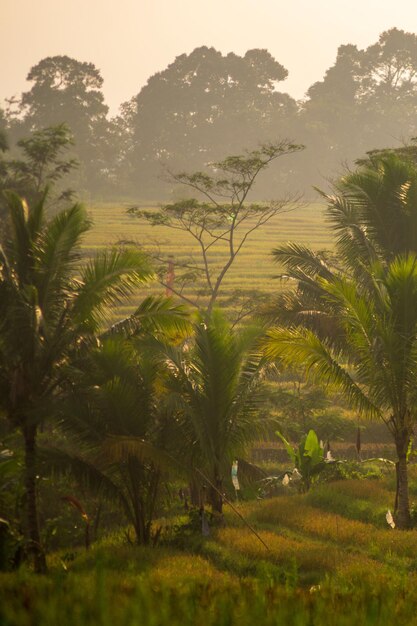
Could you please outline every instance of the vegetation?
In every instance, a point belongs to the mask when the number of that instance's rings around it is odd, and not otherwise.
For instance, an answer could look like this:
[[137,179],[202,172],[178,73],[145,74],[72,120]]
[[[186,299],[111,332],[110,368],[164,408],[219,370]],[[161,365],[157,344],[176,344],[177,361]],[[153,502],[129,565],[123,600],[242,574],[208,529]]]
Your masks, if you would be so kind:
[[[259,176],[278,158],[302,150],[303,146],[283,141],[263,145],[258,149],[242,155],[227,157],[220,162],[209,164],[213,174],[202,172],[171,174],[172,180],[184,186],[198,198],[188,198],[164,206],[158,211],[146,211],[133,207],[128,212],[153,225],[162,225],[174,231],[180,231],[192,238],[199,253],[199,261],[189,259],[181,268],[173,255],[171,261],[159,257],[164,275],[169,261],[172,266],[167,279],[162,278],[160,282],[169,291],[210,316],[220,293],[225,277],[248,240],[258,229],[262,229],[277,215],[295,208],[297,199],[289,197],[267,203],[249,202],[249,197]],[[183,293],[184,287],[200,278],[197,284],[198,289],[192,299]],[[228,251],[219,268],[212,264],[218,256],[219,244]],[[174,285],[174,266],[176,277]]]
[[26,490],[28,547],[35,554],[35,566],[38,571],[45,570],[45,561],[40,542],[36,496],[37,453],[36,449],[38,426],[53,415],[57,389],[65,379],[65,371],[72,357],[99,328],[106,308],[115,304],[132,292],[133,288],[150,276],[150,270],[142,255],[138,251],[114,250],[103,254],[87,264],[76,281],[74,275],[80,257],[79,248],[81,237],[90,225],[82,206],[76,205],[47,221],[45,214],[45,196],[31,208],[17,196],[9,194],[11,234],[1,250],[0,296],[0,397],[1,407],[14,428],[18,428],[23,435],[25,455],[25,486]]
[[[294,466],[294,471],[292,472],[293,480],[297,478],[301,481],[301,489],[308,492],[314,480],[325,468],[325,459],[324,450],[318,439],[314,430],[310,430],[301,440],[297,448],[293,448],[281,433],[277,432],[278,437],[282,440],[289,457]],[[289,477],[286,473],[283,481],[289,481]]]
[[[196,328],[191,349],[166,351],[171,375],[168,388],[173,400],[177,402],[179,412],[184,422],[184,433],[182,439],[186,445],[182,455],[183,463],[186,459],[190,467],[190,479],[200,485],[202,476],[208,477],[209,499],[213,511],[222,514],[225,477],[229,474],[233,460],[242,453],[255,436],[260,434],[264,421],[259,413],[265,365],[255,350],[255,343],[259,336],[259,331],[251,329],[234,333],[229,324],[216,312],[207,322],[202,318]],[[198,476],[193,476],[197,469]]]
[[164,167],[173,172],[205,171],[207,163],[220,161],[224,154],[238,155],[246,145],[253,149],[278,137],[291,137],[308,148],[294,159],[288,158],[258,181],[256,201],[276,197],[277,189],[305,192],[312,199],[311,187],[321,178],[334,177],[345,161],[351,165],[368,151],[408,143],[415,134],[417,46],[417,34],[392,28],[380,34],[374,43],[361,50],[352,42],[338,47],[334,62],[321,79],[309,87],[304,98],[298,101],[288,95],[284,81],[288,75],[287,69],[265,49],[252,49],[240,54],[231,52],[224,55],[213,47],[203,46],[178,56],[166,67],[155,73],[139,91],[121,105],[119,115],[110,118],[103,94],[103,80],[100,70],[92,63],[62,55],[44,58],[31,67],[27,74],[28,86],[20,96],[11,99],[4,115],[0,114],[0,132],[5,129],[12,151],[18,140],[34,131],[67,122],[74,137],[72,156],[80,162],[80,167],[72,178],[71,187],[99,199],[128,198],[134,201],[171,201],[176,192],[174,182],[161,180]]
[[[372,519],[375,509],[381,509],[394,496],[387,482],[363,481],[343,481],[332,485],[332,495],[339,494],[332,511],[321,501],[315,499],[319,491],[313,490],[307,495],[295,495],[240,505],[240,509],[256,526],[268,546],[268,550],[232,516],[227,515],[227,527],[219,529],[210,539],[189,538],[185,553],[178,545],[178,535],[168,533],[157,548],[130,545],[116,533],[96,544],[87,553],[82,549],[60,552],[51,557],[49,576],[37,577],[25,570],[0,575],[1,620],[8,626],[31,623],[39,617],[47,625],[56,623],[105,624],[116,621],[121,624],[156,623],[192,624],[201,619],[213,625],[222,620],[275,624],[279,618],[287,624],[328,624],[329,606],[339,623],[353,623],[376,626],[395,618],[399,624],[412,623],[416,607],[414,562],[412,556],[416,548],[415,533],[396,533],[387,527],[381,528]],[[365,503],[370,507],[363,510],[361,522],[357,520],[357,513]]]
[[[47,196],[49,206],[56,211],[71,200],[73,193],[72,189],[59,188],[61,179],[77,166],[75,159],[68,157],[67,151],[73,142],[69,128],[64,124],[48,127],[42,130],[35,131],[28,137],[20,139],[16,144],[21,150],[20,158],[3,158],[0,162],[0,191],[12,191],[25,197],[26,201],[31,204],[35,204],[41,201],[47,187],[54,187],[59,190],[53,196],[50,192]],[[2,195],[0,202],[0,238],[4,233],[8,219],[8,206],[7,197]],[[5,153],[9,146],[5,146]]]
[[[228,319],[248,318],[247,313],[254,310],[254,303],[264,304],[272,296],[286,287],[285,281],[274,281],[270,279],[278,272],[269,252],[278,242],[299,239],[306,244],[311,242],[316,250],[333,247],[332,234],[325,229],[323,205],[317,203],[307,205],[297,204],[292,211],[274,216],[265,228],[258,228],[246,242],[238,258],[228,271],[223,280],[221,289],[216,300],[216,306],[226,313]],[[181,284],[179,277],[192,257],[195,262],[199,252],[195,245],[195,240],[180,230],[173,231],[164,225],[153,226],[148,222],[134,219],[127,213],[128,203],[112,204],[97,203],[88,207],[95,226],[86,235],[83,248],[86,254],[93,254],[107,246],[109,242],[115,244],[119,241],[133,242],[148,252],[153,260],[160,280],[166,284],[169,279],[173,288],[192,301],[200,291],[207,289],[201,271],[196,275],[192,271],[193,279]],[[225,242],[219,241],[215,257],[212,261],[212,271],[217,272],[226,263],[229,252]],[[162,295],[171,292],[156,281],[147,286],[147,293]],[[133,303],[126,303],[114,312],[115,317],[125,317],[135,310]],[[148,207],[144,210],[158,212],[158,207]],[[174,277],[171,262],[175,257]],[[167,264],[159,263],[157,259],[165,259]],[[252,218],[248,224],[254,225]]]
[[[415,527],[417,483],[412,445],[416,425],[417,285],[417,173],[414,148],[383,150],[377,147],[333,185],[333,194],[322,193],[332,234],[304,232],[304,241],[281,244],[284,229],[297,228],[307,209],[296,205],[292,194],[271,203],[248,200],[256,183],[269,189],[264,175],[272,162],[285,154],[288,167],[269,179],[293,189],[292,156],[303,147],[290,141],[270,142],[271,129],[291,119],[313,137],[334,138],[335,152],[343,147],[343,136],[323,123],[330,121],[329,93],[337,118],[347,102],[355,125],[372,111],[384,112],[404,97],[409,108],[415,86],[416,36],[392,28],[366,51],[342,46],[335,65],[298,106],[275,89],[287,71],[264,50],[248,51],[244,57],[203,48],[177,58],[110,122],[101,92],[102,80],[96,67],[63,56],[44,59],[28,75],[33,84],[18,103],[18,115],[0,113],[0,210],[8,209],[1,227],[0,272],[0,623],[8,626],[37,623],[124,624],[251,623],[328,624],[330,606],[337,622],[362,624],[412,623],[416,606],[414,553],[417,548],[416,532],[397,532]],[[174,172],[178,150],[193,160],[194,173],[170,174],[173,201],[158,208],[121,208],[122,226],[102,217],[97,235],[83,206],[72,203],[67,178],[82,191],[116,190],[135,195],[138,182],[153,195],[152,177],[163,160]],[[358,418],[348,407],[387,426],[396,463],[380,457],[364,459]],[[249,288],[238,256],[254,274],[251,251],[273,238],[282,281],[264,289],[257,277]],[[278,436],[294,467],[290,471],[277,455],[261,466],[254,465],[250,449]],[[355,461],[333,461],[328,437],[342,439],[356,435]],[[251,129],[263,143],[244,153],[234,147],[239,128]],[[140,249],[154,226],[159,230],[153,262]],[[166,296],[155,286],[145,296],[138,290],[157,276]],[[218,155],[219,142],[234,148],[222,161]],[[237,284],[249,297],[249,304],[238,304]],[[179,238],[167,245],[162,236],[175,231]],[[263,257],[258,256],[260,275],[267,281]],[[376,443],[387,442],[375,425]],[[268,289],[278,292],[265,306]],[[184,187],[197,197],[182,199]],[[108,249],[109,229],[116,244]],[[295,209],[284,221],[278,214]]]
[[316,380],[337,385],[362,413],[383,419],[393,437],[398,455],[397,472],[398,487],[395,505],[398,527],[407,528],[410,523],[407,477],[407,459],[415,418],[414,375],[415,365],[414,361],[417,323],[414,313],[417,282],[416,264],[415,195],[417,188],[416,172],[413,166],[395,155],[386,155],[372,161],[371,165],[345,177],[338,186],[339,196],[329,197],[329,215],[338,237],[336,248],[338,265],[332,267],[312,251],[294,244],[275,250],[275,257],[286,264],[288,273],[298,282],[297,291],[282,297],[278,316],[294,325],[271,330],[267,351],[270,356],[279,357],[289,364],[300,363]]

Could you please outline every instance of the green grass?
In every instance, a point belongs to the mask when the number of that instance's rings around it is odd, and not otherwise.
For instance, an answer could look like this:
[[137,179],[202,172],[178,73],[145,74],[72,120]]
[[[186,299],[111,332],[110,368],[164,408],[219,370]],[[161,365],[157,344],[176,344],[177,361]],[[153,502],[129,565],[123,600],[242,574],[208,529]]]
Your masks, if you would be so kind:
[[275,586],[265,582],[242,581],[238,584],[221,585],[198,581],[183,588],[179,585],[174,588],[143,579],[118,579],[109,572],[97,568],[89,577],[81,578],[70,575],[62,580],[20,578],[20,594],[24,597],[25,607],[19,609],[14,606],[14,588],[2,580],[2,591],[8,593],[8,603],[1,608],[3,626],[35,626],[67,626],[91,624],[98,626],[160,626],[164,625],[175,626],[252,626],[256,624],[268,626],[325,626],[329,624],[363,626],[381,626],[392,623],[400,625],[414,624],[417,605],[417,595],[412,581],[387,586],[386,579],[378,585],[368,582],[354,591],[327,583],[314,591]]
[[[273,263],[271,252],[273,248],[285,242],[294,241],[308,245],[316,249],[328,249],[333,247],[332,234],[325,224],[324,209],[322,205],[314,203],[277,216],[250,237],[226,277],[222,294],[219,300],[219,304],[230,310],[234,304],[227,301],[234,289],[251,291],[255,290],[271,294],[277,293],[284,286],[280,281],[271,279],[280,269]],[[193,255],[197,257],[198,251],[194,240],[185,233],[161,226],[155,227],[140,222],[126,213],[127,205],[117,205],[101,204],[87,207],[95,225],[85,239],[85,251],[87,255],[123,240],[136,242],[164,256],[173,254],[179,263],[186,261]],[[214,267],[224,260],[227,251],[226,244],[221,244],[216,250]],[[119,316],[124,316],[131,310],[131,306],[127,305],[119,311]],[[150,288],[151,292],[164,293],[164,288],[155,285]],[[144,288],[138,297],[149,294],[149,288]],[[192,289],[184,289],[184,295],[193,296]]]
[[[95,544],[90,551],[78,550],[56,553],[49,557],[50,574],[36,577],[26,569],[0,575],[0,626],[71,626],[105,626],[114,624],[130,626],[189,626],[193,624],[251,626],[255,624],[294,626],[362,625],[417,624],[417,577],[415,557],[417,550],[417,531],[397,532],[382,524],[386,508],[391,507],[394,497],[391,477],[380,480],[344,481],[319,487],[305,495],[296,495],[239,504],[240,511],[251,522],[267,545],[267,550],[230,510],[226,513],[226,526],[213,530],[210,538],[204,539],[198,535],[168,535],[163,544],[154,549],[125,544],[120,533]],[[411,474],[412,487],[417,481],[413,467]]]

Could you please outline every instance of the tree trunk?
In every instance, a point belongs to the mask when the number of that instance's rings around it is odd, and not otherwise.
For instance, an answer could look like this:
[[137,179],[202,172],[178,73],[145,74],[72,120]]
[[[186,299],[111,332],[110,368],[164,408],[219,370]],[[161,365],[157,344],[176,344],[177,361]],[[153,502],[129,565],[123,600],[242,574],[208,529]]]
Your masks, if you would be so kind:
[[213,483],[217,489],[210,488],[211,499],[211,505],[213,511],[222,515],[223,500],[222,493],[222,479],[218,476],[214,479]]
[[201,500],[201,496],[200,491],[201,491],[201,487],[198,481],[193,477],[192,477],[189,482],[189,486],[190,500],[191,505],[195,507],[199,507],[201,503],[200,500]]
[[408,432],[403,432],[398,434],[395,440],[398,458],[398,462],[396,463],[397,481],[397,493],[396,497],[397,509],[395,517],[396,525],[398,529],[409,529],[411,524],[409,501],[408,479],[407,458],[407,454],[410,438]]
[[147,540],[146,526],[144,508],[143,500],[137,492],[135,495],[135,501],[133,502],[134,510],[134,526],[136,537],[136,541],[138,545],[145,545],[148,543]]
[[36,437],[37,431],[34,425],[24,427],[23,432],[25,444],[25,480],[26,496],[27,518],[28,546],[29,552],[33,554],[34,562],[34,568],[36,573],[45,573],[47,569],[45,554],[41,544],[37,506],[36,483]]

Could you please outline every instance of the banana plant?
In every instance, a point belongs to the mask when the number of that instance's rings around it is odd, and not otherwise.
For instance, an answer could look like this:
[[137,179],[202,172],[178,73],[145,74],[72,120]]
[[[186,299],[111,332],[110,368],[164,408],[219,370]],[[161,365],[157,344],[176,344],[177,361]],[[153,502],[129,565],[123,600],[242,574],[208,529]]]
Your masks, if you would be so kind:
[[307,435],[304,435],[295,449],[278,430],[275,434],[280,438],[284,445],[290,460],[294,463],[293,480],[298,478],[299,484],[303,492],[307,492],[316,478],[326,466],[326,462],[323,449],[314,430],[310,430]]

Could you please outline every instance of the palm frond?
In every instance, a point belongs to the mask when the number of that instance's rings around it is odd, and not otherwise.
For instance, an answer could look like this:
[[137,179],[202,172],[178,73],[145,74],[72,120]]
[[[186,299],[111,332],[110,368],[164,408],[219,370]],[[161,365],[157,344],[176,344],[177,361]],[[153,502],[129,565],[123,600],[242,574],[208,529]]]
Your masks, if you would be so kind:
[[192,331],[192,324],[187,311],[184,305],[175,304],[171,298],[148,296],[141,303],[131,316],[111,326],[109,330],[102,334],[102,338],[111,334],[122,334],[130,336],[148,332],[153,333],[160,333],[178,338],[184,338],[190,335]]
[[264,347],[265,355],[271,359],[280,359],[285,365],[292,366],[296,365],[305,369],[307,376],[316,382],[327,385],[331,384],[342,391],[351,402],[355,406],[362,412],[372,417],[380,415],[380,412],[361,387],[357,384],[345,367],[327,345],[312,332],[302,328],[274,328],[268,332]]
[[153,276],[153,272],[145,255],[136,249],[115,249],[96,256],[94,260],[90,261],[82,273],[81,282],[73,308],[74,316],[79,323],[85,323],[96,330],[105,316],[106,310],[117,305],[123,300],[133,294],[135,289]]
[[328,279],[332,277],[333,273],[330,267],[321,254],[315,252],[305,246],[295,243],[288,243],[272,250],[272,254],[276,263],[280,263],[285,265],[286,270],[299,270],[308,277],[313,278],[317,276],[321,276]]
[[101,447],[100,457],[104,462],[115,463],[125,463],[130,456],[141,462],[149,462],[161,469],[167,470],[172,469],[178,472],[181,468],[180,464],[170,455],[151,443],[139,438],[130,436],[110,436],[106,438]]
[[77,204],[67,210],[62,211],[49,222],[37,244],[37,262],[39,266],[39,274],[40,280],[39,284],[40,302],[41,307],[47,312],[52,302],[58,298],[63,299],[67,294],[62,292],[68,287],[68,279],[81,257],[80,242],[82,235],[91,227],[85,211],[81,205]]

